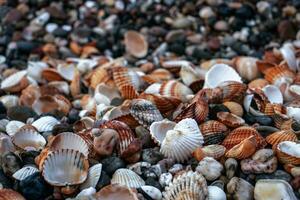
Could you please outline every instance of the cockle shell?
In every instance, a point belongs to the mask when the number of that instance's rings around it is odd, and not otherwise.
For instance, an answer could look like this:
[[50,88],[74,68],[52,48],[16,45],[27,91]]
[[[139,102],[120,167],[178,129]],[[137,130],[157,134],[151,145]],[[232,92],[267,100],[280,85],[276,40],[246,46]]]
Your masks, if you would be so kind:
[[102,165],[100,162],[99,164],[93,165],[93,166],[89,168],[87,178],[84,183],[80,185],[80,188],[81,190],[92,187],[95,188],[100,178],[102,170]]
[[53,127],[58,124],[59,124],[59,121],[55,118],[51,116],[46,116],[42,117],[33,122],[32,125],[33,126],[40,132],[43,132],[52,131]]
[[254,187],[248,182],[245,180],[241,178],[235,177],[233,177],[229,182],[227,185],[227,191],[230,196],[234,199],[252,200],[253,200]]
[[[193,94],[193,91],[189,88],[183,84],[175,80],[172,80],[165,82],[160,85],[159,90],[159,94],[164,95],[162,96],[175,97],[180,99],[184,102],[186,102],[188,100],[187,96]],[[150,92],[145,92],[148,93]]]
[[[119,89],[120,90],[123,86],[130,85],[132,86],[138,91],[142,85],[142,82],[137,72],[136,72],[125,67],[116,67],[112,69],[113,71],[113,78],[116,85]],[[123,95],[122,91],[121,92]]]
[[141,58],[147,55],[148,51],[148,43],[145,37],[141,34],[135,31],[127,31],[124,36],[124,40],[127,52],[128,52],[135,57],[140,58]]
[[267,85],[269,84],[268,81],[262,78],[257,78],[259,79],[256,79],[252,81],[248,84],[248,86],[250,89],[254,89],[258,88],[256,89],[261,89]]
[[215,180],[222,175],[221,174],[221,173],[223,169],[223,165],[214,159],[215,158],[210,157],[206,157],[201,160],[196,168],[196,171],[202,174],[206,179],[207,180],[211,181]]
[[226,194],[223,190],[216,186],[208,186],[208,200],[224,200],[228,199],[226,198]]
[[224,124],[229,127],[235,128],[243,125],[244,123],[245,125],[245,120],[242,118],[232,113],[226,112],[218,112],[217,115],[218,120]]
[[182,80],[182,81],[185,85],[189,86],[194,82],[200,79],[201,77],[191,66],[187,65],[183,65],[181,68],[180,72],[180,76]]
[[200,125],[200,129],[202,134],[203,135],[205,144],[218,144],[223,141],[223,140],[225,137],[225,133],[228,130],[226,126],[220,122],[214,120],[210,120],[205,122]]
[[26,77],[27,73],[26,69],[15,73],[4,79],[1,83],[1,89],[10,92],[16,92],[20,91],[25,88],[28,84],[28,81]]
[[239,104],[235,102],[231,101],[226,101],[228,102],[224,102],[223,105],[224,105],[228,108],[231,113],[240,117],[244,116],[243,115],[243,107]]
[[28,76],[32,77],[33,78],[37,81],[40,82],[42,77],[41,75],[42,71],[46,68],[48,68],[48,65],[44,62],[36,61],[38,62],[30,61],[29,60],[27,70]]
[[9,136],[13,136],[21,127],[25,125],[23,122],[13,120],[9,122],[6,126],[6,132]]
[[241,56],[237,56],[239,57],[236,57],[234,62],[235,62],[236,69],[240,76],[244,78],[249,81],[250,81],[256,78],[260,75],[260,73],[256,64],[257,58],[251,57]]
[[84,155],[78,151],[74,150],[66,149],[60,149],[49,154],[43,164],[43,176],[46,181],[50,184],[54,186],[67,186],[81,184],[86,180],[88,172],[88,162]]
[[17,106],[19,101],[19,97],[15,95],[3,95],[5,96],[1,96],[0,99],[0,100],[7,109],[11,107]]
[[203,137],[201,133],[195,120],[188,118],[181,121],[175,125],[174,129],[167,131],[166,136],[161,145],[161,147],[160,151],[167,157],[181,162],[189,158],[194,150],[198,147],[201,147],[204,142]]
[[80,152],[85,156],[87,157],[89,153],[89,148],[86,142],[79,136],[78,135],[71,132],[64,132],[55,136],[48,145],[48,146],[51,151],[55,151],[61,149],[70,149],[75,150]]
[[217,88],[213,89],[216,90],[217,90],[217,92],[213,92],[217,94],[218,94],[218,88],[220,91],[221,89],[221,97],[217,97],[220,98],[221,98],[222,102],[230,101],[234,101],[239,102],[242,100],[245,95],[247,89],[247,85],[239,82],[237,81],[224,81],[219,84]]
[[217,59],[213,59],[206,61],[202,62],[200,65],[201,68],[205,70],[208,70],[216,64],[226,64],[232,66],[230,65],[234,65],[233,64],[232,60],[220,58],[215,58]]
[[11,189],[0,189],[0,199],[3,200],[26,200],[22,195],[15,191]]
[[276,149],[277,145],[281,142],[286,141],[291,141],[296,142],[298,139],[295,133],[294,134],[292,130],[281,130],[283,131],[279,131],[272,133],[273,134],[267,136],[266,139],[267,143],[271,144],[273,147],[273,149]]
[[295,77],[295,75],[293,71],[292,71],[288,68],[284,66],[277,66],[268,69],[263,72],[265,74],[264,78],[271,83],[276,86],[279,87],[284,83],[292,83]]
[[166,133],[170,130],[171,130],[175,127],[176,123],[168,120],[166,119],[164,119],[164,120],[152,123],[149,129],[150,129],[150,133],[153,140],[160,145],[163,141],[166,136]]
[[278,87],[277,87],[273,85],[268,85],[262,88],[262,89],[264,93],[268,99],[271,103],[275,103],[282,104],[283,102],[283,97],[281,92]]
[[174,178],[171,184],[165,188],[165,192],[163,192],[163,199],[168,200],[181,200],[192,199],[203,200],[207,199],[208,195],[208,190],[206,181],[204,177],[198,172],[189,171],[185,171],[183,172],[182,172]]
[[138,188],[144,185],[145,185],[145,183],[143,179],[141,177],[131,170],[123,168],[116,170],[112,177],[111,182],[111,184],[118,184],[133,188]]
[[296,54],[295,56],[295,51],[292,44],[291,43],[287,43],[283,45],[284,46],[280,48],[280,51],[284,59],[287,63],[289,68],[290,69],[295,72],[298,70],[299,70],[299,65],[297,63]]
[[239,159],[244,159],[250,157],[256,150],[256,145],[257,147],[256,140],[255,135],[254,137],[253,135],[248,138],[245,139],[238,144],[233,147],[226,153],[226,157],[229,157]]
[[222,157],[225,153],[226,149],[224,146],[215,144],[214,145],[210,145],[202,147],[203,148],[199,147],[193,152],[194,159],[195,158],[199,161],[200,161],[205,157],[213,157],[214,159],[218,159]]
[[277,145],[277,150],[276,148],[277,153],[277,156],[280,162],[284,164],[290,164],[299,165],[300,163],[300,145],[294,142],[288,141],[283,141]]
[[205,81],[204,88],[213,88],[217,87],[220,83],[227,81],[233,81],[242,82],[241,79],[241,78],[237,72],[231,67],[225,64],[215,64],[214,66],[209,69],[205,76]]
[[17,180],[21,181],[25,179],[29,176],[37,172],[39,172],[39,171],[36,167],[30,166],[24,166],[24,167],[20,169],[13,174],[13,178]]
[[138,197],[136,193],[128,187],[122,185],[116,184],[111,184],[107,186],[106,186],[96,193],[96,196],[97,200],[112,200],[116,199],[129,200],[138,200]]

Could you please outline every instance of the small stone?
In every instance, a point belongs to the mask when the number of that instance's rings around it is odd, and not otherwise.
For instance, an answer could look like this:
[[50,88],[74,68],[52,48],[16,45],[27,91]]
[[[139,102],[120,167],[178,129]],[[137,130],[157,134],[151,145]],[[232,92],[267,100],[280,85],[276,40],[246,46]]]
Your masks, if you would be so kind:
[[37,116],[36,112],[31,108],[26,106],[12,106],[14,107],[10,107],[7,111],[7,116],[10,118],[8,119],[20,121],[27,123],[26,122],[28,118],[32,118]]
[[214,51],[219,50],[220,46],[220,41],[217,37],[213,37],[209,39],[207,44],[210,49]]
[[21,158],[23,163],[21,164],[26,165],[35,165],[35,158],[41,153],[37,151],[26,151],[21,153],[20,152],[20,156]]
[[162,198],[162,194],[159,189],[156,188],[152,186],[146,185],[145,186],[141,186],[140,190],[138,191],[141,191],[143,195],[149,197],[154,200],[161,200]]
[[245,180],[241,178],[235,177],[233,177],[229,182],[227,185],[227,189],[228,195],[232,197],[233,199],[242,200],[253,200],[254,191],[254,187],[248,182]]
[[159,149],[154,148],[150,149],[151,148],[147,149],[143,149],[142,153],[142,157],[143,161],[147,162],[153,165],[154,164],[158,163],[159,161],[163,159],[163,155],[159,152]]
[[104,170],[103,172],[102,170],[100,178],[96,186],[97,191],[98,191],[102,188],[110,184],[111,180],[111,179]]
[[176,164],[172,166],[169,170],[170,173],[175,174],[183,169],[183,165],[181,164]]
[[221,21],[217,21],[214,25],[214,29],[218,31],[227,31],[229,27],[227,22],[226,21],[220,20]]
[[221,173],[223,169],[223,165],[221,164],[213,158],[211,157],[205,157],[205,158],[201,160],[196,168],[196,171],[200,172],[207,180],[211,181],[216,180],[219,176],[220,178]]
[[58,124],[53,127],[52,132],[53,135],[56,135],[60,133],[67,132],[73,132],[73,126],[69,124],[65,123],[60,123],[62,124]]
[[235,174],[238,168],[238,162],[233,158],[228,158],[225,162],[224,167],[225,165],[226,173],[226,177],[229,179],[231,179]]
[[124,162],[124,161],[117,157],[111,156],[113,157],[104,158],[106,159],[101,160],[102,166],[102,170],[106,172],[109,176],[112,176],[116,170],[122,168],[126,168],[126,166]]
[[171,173],[164,173],[162,174],[161,174],[159,178],[159,182],[162,187],[165,187],[169,185],[172,181],[173,176],[172,175]]
[[0,114],[6,114],[7,110],[3,103],[0,101]]
[[143,174],[145,170],[149,169],[151,166],[151,164],[147,162],[138,162],[129,166],[129,169],[133,171],[139,175],[142,175]]
[[207,19],[215,16],[215,14],[211,7],[204,7],[200,10],[199,15],[200,17],[204,19]]
[[162,190],[162,186],[160,184],[157,180],[151,177],[150,177],[146,179],[145,182],[146,185],[152,186],[160,190]]
[[3,188],[12,188],[13,183],[11,179],[5,175],[3,170],[1,168],[0,171],[0,182]]
[[273,173],[269,174],[258,174],[256,177],[256,181],[257,181],[261,179],[278,179],[283,180],[289,182],[291,181],[292,177],[290,174],[282,170],[277,170]]

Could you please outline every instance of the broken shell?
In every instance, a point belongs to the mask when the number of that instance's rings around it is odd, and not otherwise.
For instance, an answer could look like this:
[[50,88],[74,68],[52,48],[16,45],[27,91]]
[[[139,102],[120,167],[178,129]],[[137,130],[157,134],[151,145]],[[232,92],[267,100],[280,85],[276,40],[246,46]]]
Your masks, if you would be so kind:
[[245,180],[241,178],[235,177],[233,177],[229,182],[227,185],[227,190],[229,195],[233,197],[233,199],[239,199],[248,200],[252,200],[253,198],[254,188],[250,183]]
[[28,81],[26,77],[27,71],[26,70],[22,70],[22,71],[17,72],[4,79],[1,83],[1,89],[10,92],[18,92],[27,87],[28,83]]
[[242,117],[243,115],[243,107],[239,104],[235,102],[231,101],[227,101],[229,102],[224,102],[223,105],[224,105],[228,108],[231,113],[237,116]]
[[12,137],[12,136],[16,134],[16,133],[21,127],[25,125],[23,122],[13,120],[9,122],[6,126],[6,132],[8,135]]
[[161,145],[161,149],[160,150],[166,157],[171,158],[177,161],[181,161],[181,162],[189,158],[194,150],[198,147],[201,147],[204,142],[203,137],[201,133],[195,120],[188,118],[181,121],[175,125],[174,129],[167,131],[166,136]]
[[266,139],[267,143],[271,144],[273,147],[273,149],[276,149],[277,145],[281,142],[286,141],[291,141],[296,142],[298,139],[296,135],[296,134],[292,133],[294,132],[290,130],[281,130],[283,131],[279,131],[272,133],[273,134],[267,136]]
[[295,77],[295,75],[293,71],[292,71],[288,68],[284,66],[277,66],[275,67],[269,68],[263,72],[265,75],[265,77],[264,78],[271,83],[276,86],[279,87],[284,83],[292,83]]
[[144,193],[148,196],[152,198],[150,199],[157,200],[161,200],[162,198],[162,194],[159,189],[156,188],[152,186],[146,185],[145,186],[141,186],[141,189],[143,192]]
[[166,119],[164,119],[164,120],[152,123],[149,129],[150,129],[150,133],[152,137],[153,140],[160,145],[163,141],[166,136],[167,131],[171,130],[175,127],[176,123],[173,122]]
[[145,183],[143,179],[141,177],[131,170],[123,168],[116,170],[112,177],[111,182],[111,184],[118,184],[126,186],[132,188],[138,188],[144,185],[145,185]]
[[221,164],[213,158],[211,157],[206,157],[201,160],[196,168],[196,171],[202,174],[206,179],[206,180],[211,181],[215,180],[219,177],[221,176],[221,172],[223,171],[223,165]]
[[260,73],[256,64],[257,58],[252,57],[240,56],[238,57],[236,57],[234,61],[236,63],[234,63],[236,67],[237,72],[238,72],[241,77],[246,79],[246,80],[250,81],[256,78],[260,75]]
[[195,158],[199,161],[200,161],[205,157],[213,157],[214,159],[218,159],[222,157],[225,154],[226,148],[221,145],[207,145],[209,146],[199,147],[193,152],[194,159]]
[[[159,94],[169,97],[175,97],[180,99],[184,102],[186,102],[188,100],[187,96],[193,94],[193,91],[189,88],[183,84],[179,82],[174,80],[170,80],[170,81],[165,82],[161,84],[159,90]],[[146,92],[146,91],[144,92],[149,93],[151,92]],[[148,87],[147,90],[149,89],[150,90]]]
[[187,65],[183,65],[181,68],[180,72],[180,76],[182,80],[182,81],[185,85],[189,86],[194,82],[200,79],[200,75],[198,74],[197,73],[191,66]]
[[95,93],[94,97],[98,105],[102,103],[106,105],[110,105],[112,100],[115,98],[119,98],[120,99],[121,97],[119,92],[116,88],[108,86],[103,83],[102,83],[96,86]]
[[218,144],[223,141],[225,137],[225,133],[228,130],[226,126],[220,122],[214,120],[210,120],[201,124],[200,127],[201,132],[204,137],[204,140],[205,144]]
[[58,124],[59,124],[59,121],[55,118],[51,116],[46,116],[42,117],[33,122],[32,125],[33,126],[40,132],[43,132],[52,131],[53,127]]
[[218,120],[224,124],[230,127],[235,128],[243,125],[244,123],[245,125],[245,120],[242,118],[232,113],[226,112],[218,112],[217,115]]
[[93,165],[93,166],[89,168],[87,178],[84,183],[80,185],[80,189],[83,190],[87,188],[88,188],[92,187],[95,188],[100,178],[102,170],[102,165],[100,162],[99,164]]
[[110,200],[114,199],[131,200],[138,200],[136,193],[135,193],[128,187],[117,184],[109,184],[111,185],[106,186],[96,193],[96,196],[97,200]]
[[14,179],[19,180],[17,181],[21,181],[25,179],[29,176],[37,172],[39,172],[39,171],[36,167],[30,166],[26,166],[22,168],[17,171],[12,175]]
[[165,192],[163,192],[163,195],[164,199],[169,200],[188,199],[192,199],[205,200],[208,196],[208,191],[207,184],[205,179],[200,173],[191,171],[184,171],[175,177],[170,185],[165,188]]
[[3,200],[26,200],[22,195],[15,191],[11,189],[0,189],[0,199]]
[[225,200],[227,199],[226,196],[225,192],[223,190],[216,186],[208,186],[208,200]]
[[57,67],[57,71],[61,77],[68,81],[72,81],[75,75],[76,71],[76,69],[74,65],[72,64],[59,64]]
[[19,97],[15,95],[3,95],[5,96],[1,96],[0,99],[0,100],[7,109],[11,107],[17,106],[19,101]]
[[264,93],[268,99],[271,103],[275,103],[282,104],[283,102],[283,97],[281,92],[278,87],[277,87],[273,85],[268,85],[263,88],[262,89]]
[[231,148],[226,154],[226,157],[229,157],[239,159],[244,159],[250,157],[256,150],[256,141],[255,136],[250,136],[249,138],[245,139],[240,143]]
[[43,164],[43,176],[46,181],[50,184],[54,186],[67,186],[81,184],[86,180],[88,172],[88,162],[83,154],[78,151],[67,149],[62,149],[56,151],[49,154]]
[[58,89],[59,92],[65,94],[65,95],[69,95],[70,91],[70,89],[68,83],[65,81],[53,81],[48,84],[48,85],[52,87],[56,87],[54,88]]
[[124,36],[126,49],[129,53],[135,57],[140,58],[141,58],[147,55],[148,51],[148,43],[144,36],[139,33],[135,31],[127,31]]
[[277,156],[280,162],[284,164],[290,164],[299,165],[300,163],[300,144],[294,143],[296,142],[287,141],[283,141],[277,145]]

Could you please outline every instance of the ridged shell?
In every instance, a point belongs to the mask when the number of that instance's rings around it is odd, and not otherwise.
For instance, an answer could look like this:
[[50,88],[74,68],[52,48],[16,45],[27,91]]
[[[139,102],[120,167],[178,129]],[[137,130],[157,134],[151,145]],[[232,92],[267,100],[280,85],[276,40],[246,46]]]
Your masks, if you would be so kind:
[[199,74],[190,66],[188,65],[183,65],[181,68],[180,72],[180,76],[182,80],[182,81],[185,85],[189,86],[194,82],[200,79],[201,78]]
[[73,79],[70,84],[69,86],[71,95],[75,98],[76,97],[81,93],[81,76],[79,72],[77,70],[76,72]]
[[226,197],[226,193],[220,188],[216,186],[208,186],[208,200],[224,200],[228,199]]
[[28,106],[31,107],[35,100],[40,97],[41,94],[40,87],[39,87],[35,85],[29,85],[29,86],[22,90],[21,95],[19,101],[20,105]]
[[218,112],[217,115],[218,120],[227,126],[234,128],[241,126],[244,124],[245,124],[245,120],[242,118],[238,116],[233,114],[234,113],[224,112]]
[[173,78],[173,77],[172,73],[165,69],[159,68],[160,69],[155,69],[154,71],[149,74],[142,76],[142,78],[146,83],[150,84],[157,83],[165,81],[167,81]]
[[55,151],[61,149],[70,149],[75,150],[81,152],[85,156],[87,157],[89,153],[89,148],[86,142],[79,136],[78,135],[71,132],[65,132],[57,135],[52,139],[48,146],[51,151]]
[[100,191],[96,193],[96,198],[99,200],[115,200],[119,199],[126,200],[138,200],[137,194],[132,190],[128,187],[117,184],[110,184],[110,185],[103,187]]
[[119,88],[121,95],[124,99],[135,99],[137,98],[139,94],[138,93],[134,87],[135,86],[129,85],[126,85],[122,86]]
[[131,104],[130,111],[131,115],[142,125],[147,128],[149,128],[152,123],[156,121],[160,121],[164,119],[163,118],[161,114],[154,104],[151,102],[147,100],[141,99],[136,99],[138,100],[133,100]]
[[135,31],[127,31],[124,36],[124,40],[126,48],[127,51],[132,55],[137,58],[141,58],[147,55],[148,51],[148,43],[145,37],[141,34]]
[[63,63],[65,64],[59,64],[57,67],[57,71],[60,75],[62,77],[66,80],[71,81],[72,81],[76,73],[76,67],[72,64],[67,64]]
[[32,124],[39,132],[43,132],[52,131],[53,127],[58,124],[59,124],[59,121],[55,118],[51,116],[45,116],[43,117],[42,117],[33,122]]
[[257,58],[251,57],[241,56],[237,56],[239,57],[236,57],[234,62],[235,62],[236,69],[239,74],[242,78],[244,78],[249,81],[250,81],[256,78],[260,75],[260,73],[256,64]]
[[78,151],[67,149],[63,149],[56,151],[49,154],[43,164],[43,176],[46,181],[51,185],[56,186],[64,186],[81,184],[86,180],[88,172],[88,162],[83,154]]
[[174,159],[174,160],[182,162],[190,157],[192,153],[197,147],[201,147],[204,142],[203,137],[201,133],[195,120],[188,118],[181,121],[175,125],[174,129],[170,130],[166,133],[166,136],[161,145],[161,149],[160,150],[166,157]]
[[288,141],[284,141],[280,143],[277,146],[276,153],[277,151],[277,156],[280,162],[284,164],[290,164],[299,165],[300,163],[300,145],[294,142]]
[[257,147],[255,136],[250,136],[249,138],[245,139],[238,144],[233,147],[226,153],[226,157],[228,157],[238,159],[244,159],[250,157],[256,150],[256,145]]
[[32,77],[34,79],[39,82],[41,81],[41,74],[43,70],[44,69],[48,67],[48,65],[44,62],[36,61],[38,62],[30,61],[29,60],[27,69],[28,75],[28,76]]
[[225,132],[228,130],[226,126],[220,122],[214,120],[210,120],[206,122],[205,122],[200,125],[200,129],[203,136],[204,136],[204,140],[205,144],[218,144],[221,142],[222,142],[226,135],[225,136]]
[[0,199],[3,200],[26,200],[22,195],[15,191],[11,189],[0,189]]
[[208,196],[208,191],[207,184],[205,179],[200,173],[191,171],[187,171],[182,173],[175,177],[170,185],[165,188],[165,192],[163,192],[163,196],[165,200],[206,200]]
[[95,188],[100,178],[102,170],[102,164],[100,163],[95,165],[94,164],[91,168],[90,166],[88,173],[87,178],[83,184],[81,184],[80,188],[81,190],[92,187]]
[[288,43],[284,44],[282,48],[281,47],[280,51],[284,59],[287,63],[289,68],[290,69],[295,72],[298,70],[299,70],[299,65],[298,65],[295,53],[295,50],[292,44],[291,43]]
[[[247,85],[236,81],[226,81],[219,84],[218,87],[221,91],[221,97],[223,102],[228,101],[237,101],[239,102],[244,99],[243,98],[245,94],[247,89]],[[216,89],[217,88],[213,89],[216,90]]]
[[224,102],[223,105],[224,105],[228,108],[231,113],[240,117],[244,116],[243,115],[243,107],[239,104],[235,102],[231,101],[227,101],[229,102]]
[[136,72],[125,67],[117,67],[113,68],[113,78],[116,85],[119,89],[123,86],[127,85],[131,85],[138,91],[142,84],[142,82],[137,72]]
[[203,148],[199,147],[193,152],[193,157],[197,159],[199,161],[203,159],[205,157],[213,157],[214,159],[218,159],[222,157],[225,153],[226,149],[224,146],[220,145],[213,144],[215,145],[210,145],[202,147]]
[[277,145],[281,142],[286,141],[291,141],[296,142],[298,139],[296,135],[297,134],[294,134],[292,130],[283,130],[281,131],[280,131],[273,133],[272,134],[267,136],[266,139],[267,143],[271,144],[273,147],[273,149],[276,149]]
[[208,70],[216,64],[222,64],[233,65],[233,64],[232,60],[219,58],[215,58],[217,59],[213,59],[206,61],[202,62],[200,66],[203,69]]
[[18,130],[23,126],[26,125],[22,122],[13,120],[9,122],[6,126],[6,133],[10,136],[11,136],[15,135]]
[[23,89],[28,85],[28,81],[26,79],[26,84],[24,81],[23,83],[23,78],[26,76],[27,72],[26,70],[22,70],[15,73],[4,79],[1,83],[1,89],[6,91],[13,92],[17,92]]
[[193,93],[193,91],[189,88],[183,84],[174,80],[172,80],[162,83],[159,89],[159,94],[170,97],[175,97],[180,99],[184,102],[188,100],[187,97],[188,95],[192,95]]
[[116,170],[112,177],[111,182],[111,184],[118,184],[126,186],[132,188],[138,188],[144,185],[145,185],[145,181],[137,174],[131,170],[123,168]]
[[263,148],[267,144],[264,138],[259,134],[255,128],[244,126],[243,126],[235,129],[227,135],[223,142],[222,141],[222,145],[226,147],[227,150],[229,150],[233,147],[238,144],[245,139],[248,138],[253,135],[255,136],[257,144],[257,148]]
[[41,74],[43,79],[44,79],[51,82],[52,81],[63,81],[63,79],[57,71],[56,69],[50,68],[47,68],[43,69],[43,70]]
[[288,67],[282,66],[277,66],[275,67],[270,68],[266,70],[265,70],[264,74],[265,74],[264,78],[268,81],[274,85],[278,87],[280,87],[282,83],[292,83],[295,77],[295,76],[294,72],[287,68]]
[[29,176],[37,172],[39,172],[39,171],[36,167],[30,166],[25,166],[17,171],[12,175],[14,179],[21,181],[28,177]]
[[7,109],[14,106],[17,106],[19,101],[19,97],[15,95],[3,95],[5,96],[1,96],[0,99],[0,100]]
[[176,123],[173,122],[165,119],[161,121],[155,122],[152,123],[149,129],[150,129],[150,133],[153,140],[160,145],[163,141],[166,136],[167,131],[171,130],[175,127]]

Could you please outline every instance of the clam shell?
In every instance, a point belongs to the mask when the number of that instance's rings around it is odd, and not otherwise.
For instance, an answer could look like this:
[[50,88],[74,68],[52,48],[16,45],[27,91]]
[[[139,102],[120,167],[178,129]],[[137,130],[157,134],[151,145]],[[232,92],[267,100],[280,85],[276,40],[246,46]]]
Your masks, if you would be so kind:
[[161,114],[154,104],[151,102],[147,100],[141,99],[136,99],[138,100],[133,100],[131,104],[130,111],[131,115],[142,125],[148,129],[153,122],[164,120]]
[[222,157],[225,153],[226,149],[224,146],[220,145],[213,144],[215,145],[210,145],[202,147],[197,148],[193,153],[194,158],[195,158],[199,161],[203,159],[205,157],[213,157],[214,159],[218,159]]
[[10,136],[12,136],[16,134],[16,133],[21,127],[25,125],[23,122],[12,120],[14,121],[10,121],[6,126],[6,133]]
[[[240,102],[243,98],[245,95],[247,89],[247,85],[236,81],[226,81],[219,84],[218,87],[221,91],[221,97],[223,102],[228,101],[235,101]],[[214,90],[216,90],[215,88]]]
[[185,85],[189,86],[194,82],[200,79],[200,75],[198,74],[197,73],[191,66],[187,65],[183,65],[181,68],[180,72],[180,76],[182,80],[182,81]]
[[223,105],[224,105],[228,108],[231,113],[237,116],[242,117],[244,112],[243,111],[243,107],[239,104],[235,102],[231,101],[227,101],[229,102],[224,102]]
[[56,88],[56,90],[57,88],[59,92],[65,94],[65,95],[69,95],[70,91],[70,89],[68,83],[65,81],[53,81],[48,84],[48,85]]
[[281,92],[278,87],[277,87],[273,85],[268,85],[263,88],[262,89],[264,93],[270,102],[273,103],[282,104],[283,102],[283,97]]
[[251,57],[239,56],[235,58],[235,63],[236,69],[240,76],[245,79],[249,81],[250,81],[256,78],[260,75],[260,73],[256,64],[257,58]]
[[22,195],[15,191],[11,189],[0,189],[0,199],[3,200],[26,200]]
[[250,157],[254,152],[255,154],[256,148],[256,141],[255,136],[250,136],[249,138],[245,139],[238,144],[233,147],[226,153],[226,157],[228,157],[238,159],[244,159]]
[[244,123],[245,125],[245,120],[242,118],[234,114],[227,112],[218,112],[217,115],[218,120],[227,126],[235,128],[243,125]]
[[123,168],[116,170],[112,177],[111,182],[111,184],[118,184],[126,186],[132,188],[138,188],[144,185],[145,185],[145,183],[143,179],[137,174],[131,170]]
[[21,95],[19,99],[20,106],[21,105],[27,106],[31,107],[35,100],[40,97],[41,94],[40,87],[30,84],[29,86],[22,90]]
[[288,43],[284,44],[282,48],[281,47],[280,51],[284,59],[287,63],[289,68],[290,69],[295,72],[298,70],[299,70],[299,68],[297,64],[297,61],[296,56],[294,51],[295,51],[292,44]]
[[50,112],[56,109],[58,109],[58,105],[59,106],[54,97],[49,95],[44,95],[46,96],[42,96],[35,100],[32,105],[33,110],[38,114],[40,114]]
[[39,82],[41,82],[42,78],[42,74],[41,76],[43,70],[49,67],[48,66],[45,62],[36,61],[38,62],[30,61],[29,60],[27,69],[28,75],[28,76],[32,77],[35,80]]
[[215,64],[214,66],[209,69],[205,76],[205,81],[204,88],[213,88],[217,87],[220,83],[227,81],[233,81],[242,82],[241,79],[241,78],[237,72],[231,67],[225,64]]
[[296,142],[298,139],[296,135],[296,134],[292,133],[294,132],[290,130],[281,130],[283,131],[278,131],[271,134],[266,137],[266,142],[272,145],[274,150],[274,148],[276,148],[279,143],[285,141],[291,141]]
[[0,100],[7,109],[11,107],[17,106],[19,101],[19,97],[15,95],[3,95],[5,96],[1,96],[0,99]]
[[142,76],[142,78],[146,83],[150,84],[157,83],[165,81],[171,80],[173,77],[172,73],[165,69],[159,68],[160,69],[155,69],[154,71],[149,74]]
[[288,141],[282,141],[284,142],[280,142],[277,146],[276,153],[277,151],[277,156],[280,162],[284,164],[290,164],[299,165],[300,163],[300,145],[294,142]]
[[14,179],[19,180],[17,181],[21,181],[25,179],[29,176],[37,172],[39,172],[39,171],[36,167],[30,166],[26,166],[22,168],[17,171],[12,175]]
[[58,73],[56,69],[50,68],[46,68],[44,69],[43,69],[41,74],[43,79],[44,79],[50,82],[53,81],[63,81],[63,79],[59,73]]
[[121,96],[125,99],[133,99],[137,98],[139,94],[138,93],[135,88],[131,85],[123,85],[125,86],[121,86],[119,90],[120,90]]
[[148,52],[148,43],[144,36],[141,34],[135,31],[127,31],[124,36],[124,40],[126,49],[130,54],[137,58],[141,58],[146,56]]
[[222,64],[233,65],[233,64],[232,60],[227,59],[217,58],[218,59],[213,59],[206,61],[205,61],[201,63],[200,67],[205,70],[208,70],[216,64]]
[[279,87],[284,83],[292,83],[295,77],[295,76],[294,72],[287,68],[288,67],[282,66],[278,66],[270,68],[266,70],[265,70],[264,74],[265,74],[264,78],[269,82],[278,87]]
[[[170,97],[175,97],[180,99],[184,102],[186,102],[188,100],[187,96],[193,94],[193,91],[189,88],[183,84],[174,80],[172,80],[162,83],[159,89],[159,94]],[[148,93],[147,91],[146,93]]]
[[166,157],[174,159],[174,160],[182,162],[190,157],[192,153],[197,147],[201,147],[204,142],[203,137],[201,133],[195,120],[188,118],[181,121],[175,125],[174,129],[167,131],[166,136],[161,145],[161,149],[160,150]]
[[205,144],[218,144],[223,141],[223,140],[225,137],[225,133],[228,130],[226,126],[220,122],[214,120],[210,120],[206,122],[205,122],[200,125],[200,129],[203,136],[204,136],[204,140]]
[[224,200],[228,199],[226,197],[226,193],[220,188],[216,186],[208,186],[208,200]]
[[58,124],[60,123],[57,119],[51,116],[45,116],[43,117],[42,117],[33,122],[32,125],[33,126],[40,132],[43,132],[52,131],[53,127]]
[[43,176],[46,181],[51,185],[56,186],[62,186],[77,185],[82,183],[86,180],[88,172],[88,162],[83,154],[78,151],[67,149],[63,149],[55,151],[49,154],[43,164]]
[[72,64],[59,64],[57,67],[57,71],[60,75],[62,77],[66,80],[71,81],[72,81],[75,75],[76,67]]
[[79,72],[77,70],[76,72],[73,79],[70,84],[69,86],[71,95],[74,97],[76,97],[80,94],[81,90],[81,76]]
[[4,79],[1,83],[1,89],[6,91],[13,92],[17,92],[25,88],[28,84],[27,80],[26,82],[22,81],[24,80],[23,78],[27,75],[27,71],[26,70],[22,70],[15,73]]
[[111,184],[107,186],[106,186],[96,193],[96,197],[97,199],[106,200],[118,199],[127,200],[138,200],[138,196],[128,187],[117,184]]
[[131,85],[137,90],[139,90],[142,84],[142,82],[139,76],[136,72],[125,67],[117,67],[113,68],[113,78],[116,85],[119,89],[126,85]]
[[70,149],[75,150],[80,152],[86,157],[88,156],[89,152],[89,148],[86,142],[78,135],[71,132],[64,132],[55,136],[48,145],[48,146],[51,151],[54,151],[62,149]]
[[173,122],[165,119],[164,120],[152,123],[149,129],[150,129],[150,133],[153,140],[160,145],[163,141],[166,136],[166,133],[170,130],[171,130],[175,127],[176,123]]
[[174,178],[171,184],[165,188],[165,192],[163,192],[163,199],[168,200],[175,200],[192,199],[203,200],[207,199],[208,195],[208,191],[207,184],[205,179],[200,173],[191,171],[185,171]]
[[87,178],[84,183],[80,185],[80,188],[81,190],[92,187],[95,188],[100,178],[102,170],[102,165],[100,162],[99,164],[93,165],[93,166],[89,168]]

